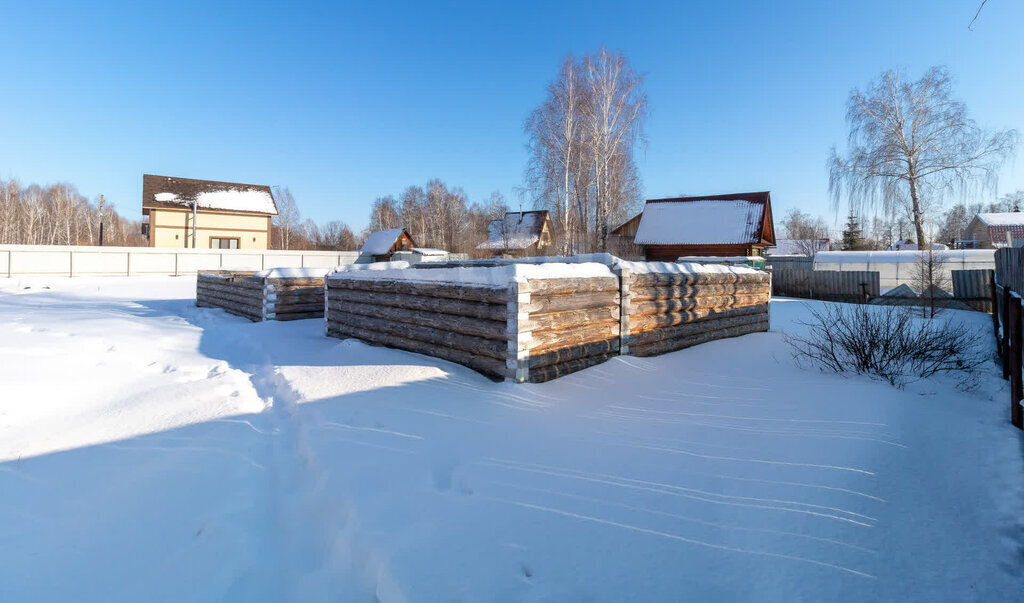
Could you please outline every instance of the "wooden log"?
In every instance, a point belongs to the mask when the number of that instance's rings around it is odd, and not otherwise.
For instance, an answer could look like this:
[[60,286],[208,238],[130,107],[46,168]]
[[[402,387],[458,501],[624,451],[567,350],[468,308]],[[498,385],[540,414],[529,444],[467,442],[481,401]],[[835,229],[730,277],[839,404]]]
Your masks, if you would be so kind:
[[460,350],[438,346],[416,340],[368,329],[348,325],[333,323],[328,323],[327,331],[328,336],[343,338],[356,338],[368,343],[381,345],[438,358],[466,366],[493,378],[501,379],[507,376],[508,370],[504,360],[499,360]]
[[614,275],[605,277],[556,278],[546,279],[528,279],[528,291],[533,295],[540,296],[596,293],[613,291],[617,292],[619,288],[618,280]]
[[748,296],[701,297],[686,299],[672,299],[642,302],[631,304],[631,319],[655,315],[671,314],[706,308],[731,308],[754,305],[761,305],[769,303],[771,295],[752,295]]
[[426,343],[457,349],[472,354],[481,354],[492,358],[504,360],[508,353],[507,342],[460,333],[452,329],[440,329],[360,315],[331,309],[329,320],[331,324],[338,324],[358,328],[363,328],[396,336],[410,338]]
[[322,314],[325,306],[323,301],[311,303],[287,303],[285,304],[277,303],[272,306],[277,314],[285,313],[306,312],[314,312],[318,311]]
[[213,284],[203,282],[197,284],[197,291],[203,290],[220,292],[225,294],[234,295],[264,297],[264,292],[262,289]]
[[520,311],[532,314],[538,314],[612,306],[617,306],[619,302],[618,290],[611,292],[607,292],[571,295],[536,296],[532,294],[529,303],[521,304]]
[[543,353],[558,349],[619,338],[619,321],[610,321],[604,323],[588,325],[573,329],[558,331],[549,331],[537,333],[531,333],[528,349],[531,355]]
[[600,355],[605,355],[619,351],[619,339],[610,339],[573,346],[562,347],[538,354],[533,354],[528,358],[527,363],[531,371],[536,368],[558,364],[571,360]]
[[757,332],[763,332],[768,330],[770,324],[766,320],[758,323],[713,331],[709,331],[693,336],[660,341],[644,345],[630,345],[630,355],[641,357],[661,354],[674,351],[720,339],[734,337]]
[[700,285],[693,286],[685,285],[657,287],[631,287],[631,302],[635,303],[656,300],[661,300],[683,298],[690,298],[698,296],[731,296],[766,295],[770,294],[768,285],[764,283],[736,283],[732,284]]
[[770,283],[770,275],[766,272],[750,273],[687,273],[683,274],[669,273],[638,273],[634,275],[634,283],[639,287],[655,286],[704,285],[730,284],[741,283]]
[[340,289],[328,289],[328,296],[331,301],[352,302],[402,308],[416,309],[474,318],[505,321],[507,309],[507,300],[499,303],[489,303],[473,301],[465,301],[448,298],[394,293],[386,293]]
[[244,289],[257,289],[261,290],[265,287],[261,279],[247,278],[243,277],[225,278],[197,278],[197,283],[202,283],[214,286],[225,286]]
[[444,331],[450,331],[506,342],[509,336],[505,321],[485,320],[425,311],[360,304],[351,302],[341,303],[331,301],[327,303],[333,315],[334,311],[370,317],[378,317],[389,321],[432,328]]
[[611,353],[570,360],[559,364],[542,367],[535,370],[531,369],[528,380],[532,383],[542,383],[563,376],[600,364],[618,354]]
[[201,292],[197,294],[197,299],[202,299],[207,300],[213,303],[218,303],[244,305],[262,309],[263,303],[261,298],[248,297],[236,295],[224,294],[217,292]]
[[304,313],[296,313],[276,314],[273,318],[273,320],[286,321],[308,319],[322,319],[324,315],[323,312],[308,312]]
[[507,303],[509,296],[507,286],[497,287],[491,287],[475,285],[461,285],[442,283],[409,281],[393,279],[382,279],[378,280],[345,278],[328,278],[325,285],[330,289],[341,289],[436,297],[490,303]]
[[323,288],[324,277],[287,277],[285,278],[265,278],[267,283],[275,287],[275,289],[282,288],[307,287],[314,287]]
[[634,333],[630,336],[629,345],[643,345],[654,342],[693,336],[706,332],[764,322],[768,319],[767,312],[710,319],[705,319],[699,322],[652,330],[640,333]]
[[261,322],[263,319],[262,313],[258,314],[251,311],[238,308],[231,308],[218,304],[214,304],[197,300],[197,307],[203,307],[221,309],[232,314],[244,317],[255,322]]
[[673,327],[679,325],[691,324],[706,320],[713,320],[730,316],[738,316],[760,314],[768,315],[769,307],[767,303],[733,308],[701,308],[685,312],[639,317],[630,317],[630,333],[636,334]]
[[560,312],[536,314],[530,314],[528,319],[520,324],[520,330],[538,332],[549,330],[562,330],[576,326],[580,326],[596,322],[604,322],[610,320],[619,321],[619,306],[605,306],[596,308],[590,308]]

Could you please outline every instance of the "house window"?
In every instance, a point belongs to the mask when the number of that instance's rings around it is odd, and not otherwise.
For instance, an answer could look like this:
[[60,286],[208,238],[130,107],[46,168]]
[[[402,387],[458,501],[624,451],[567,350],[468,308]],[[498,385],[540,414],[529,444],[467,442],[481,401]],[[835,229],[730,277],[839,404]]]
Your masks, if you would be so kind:
[[210,237],[210,248],[215,249],[239,249],[239,238],[222,238]]

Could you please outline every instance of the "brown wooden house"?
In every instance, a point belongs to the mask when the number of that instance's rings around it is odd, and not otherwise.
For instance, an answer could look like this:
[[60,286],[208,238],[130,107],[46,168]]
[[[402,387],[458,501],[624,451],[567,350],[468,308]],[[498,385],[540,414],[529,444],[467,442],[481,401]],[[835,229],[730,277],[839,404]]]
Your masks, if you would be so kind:
[[390,261],[392,254],[397,251],[406,251],[411,250],[416,246],[408,232],[401,228],[373,232],[367,239],[360,250],[360,254],[372,256],[374,262],[383,261]]
[[623,244],[631,243],[639,246],[646,261],[674,261],[683,256],[763,256],[765,248],[776,244],[769,191],[749,193],[684,197],[648,200],[643,211],[613,231]]
[[507,212],[503,218],[491,220],[487,227],[488,240],[476,247],[481,253],[498,257],[522,257],[542,255],[549,251],[553,241],[553,225],[548,210],[534,210],[519,212]]

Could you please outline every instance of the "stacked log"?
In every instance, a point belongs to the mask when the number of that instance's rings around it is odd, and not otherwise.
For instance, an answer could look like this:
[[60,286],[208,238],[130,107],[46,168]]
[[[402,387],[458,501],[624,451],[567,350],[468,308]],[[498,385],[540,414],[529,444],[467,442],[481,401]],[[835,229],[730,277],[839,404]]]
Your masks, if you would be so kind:
[[244,317],[254,321],[261,321],[265,319],[264,297],[264,279],[255,275],[255,271],[217,271],[197,274],[196,305],[202,307],[222,308],[230,313]]
[[627,270],[620,270],[622,302],[621,307],[623,343],[621,352],[637,356],[649,356],[678,350],[714,340],[769,330],[770,277],[769,273],[740,270],[734,272],[662,273],[657,272],[634,274]]
[[519,371],[518,380],[540,383],[598,364],[617,354],[620,346],[619,279],[615,276],[602,277],[533,279],[518,284],[518,330],[523,348],[517,360]]
[[469,284],[424,282],[396,279],[346,278],[344,274],[326,280],[326,311],[325,322],[327,335],[342,338],[354,337],[368,343],[386,346],[436,357],[467,366],[495,379],[509,378],[514,372],[508,364],[510,335],[508,328],[509,286],[495,287]]
[[260,275],[254,271],[212,271],[197,275],[197,305],[203,307],[217,307],[254,321],[273,320],[292,320],[324,317],[324,277],[269,277]]

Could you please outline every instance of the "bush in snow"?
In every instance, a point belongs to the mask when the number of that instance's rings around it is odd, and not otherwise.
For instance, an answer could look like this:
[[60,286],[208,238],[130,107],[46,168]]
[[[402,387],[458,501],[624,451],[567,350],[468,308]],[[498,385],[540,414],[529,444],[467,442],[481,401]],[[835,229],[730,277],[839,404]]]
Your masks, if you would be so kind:
[[[924,320],[916,318],[907,307],[874,307],[858,305],[827,304],[823,310],[811,309],[812,319],[798,323],[808,328],[805,334],[788,334],[785,339],[793,348],[798,363],[807,362],[833,372],[853,372],[879,377],[900,388],[910,381],[945,372],[961,372],[971,375],[984,360],[984,355],[977,345],[975,333],[961,323],[948,320]],[[971,379],[960,384],[971,384]]]

